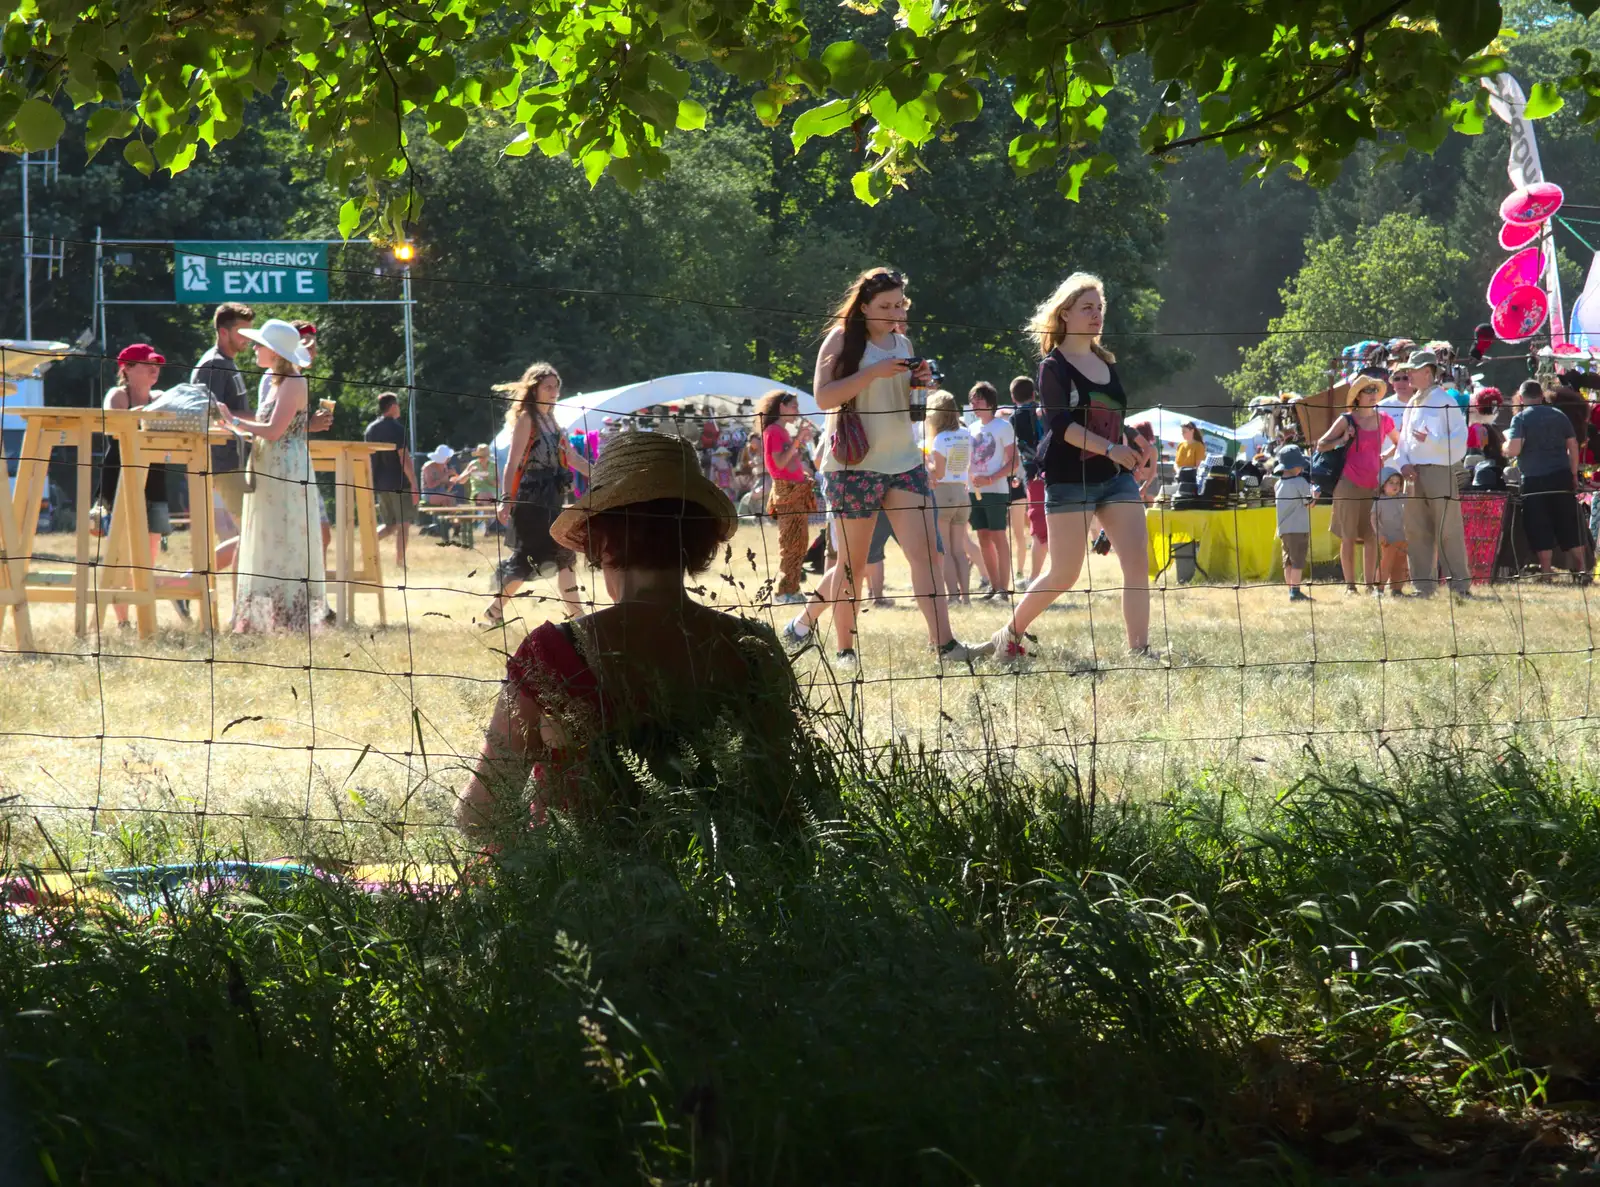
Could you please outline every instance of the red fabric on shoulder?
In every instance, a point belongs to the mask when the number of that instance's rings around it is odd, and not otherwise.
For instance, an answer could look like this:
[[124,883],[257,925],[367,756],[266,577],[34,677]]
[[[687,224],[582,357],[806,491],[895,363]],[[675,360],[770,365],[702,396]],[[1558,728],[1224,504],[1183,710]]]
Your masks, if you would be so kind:
[[527,697],[542,705],[552,691],[559,690],[568,697],[598,706],[600,702],[599,688],[595,677],[560,625],[546,622],[529,634],[507,664],[507,682]]

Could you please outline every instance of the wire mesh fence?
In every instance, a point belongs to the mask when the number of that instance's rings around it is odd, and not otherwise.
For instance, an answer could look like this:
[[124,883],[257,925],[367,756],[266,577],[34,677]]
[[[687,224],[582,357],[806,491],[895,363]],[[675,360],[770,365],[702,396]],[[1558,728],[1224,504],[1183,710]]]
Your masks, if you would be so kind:
[[[381,575],[353,578],[357,509],[375,499],[370,478],[265,475],[252,496],[264,506],[277,482],[312,516],[290,535],[304,553],[284,570],[244,550],[232,564],[188,549],[209,502],[203,461],[190,469],[190,524],[138,540],[152,526],[114,510],[108,535],[89,537],[81,497],[70,532],[40,514],[39,467],[68,468],[73,489],[93,489],[102,458],[33,438],[11,467],[14,491],[0,595],[25,585],[24,597],[0,604],[0,806],[14,859],[82,869],[183,851],[383,860],[456,844],[457,801],[470,779],[511,658],[533,627],[613,603],[604,573],[577,557],[573,591],[542,571],[507,601],[503,621],[490,609],[508,555],[506,536],[492,513],[467,529],[450,513],[473,505],[449,486],[400,564],[395,533],[376,543]],[[851,556],[853,636],[838,633],[826,604],[791,658],[809,712],[844,726],[858,748],[854,760],[908,746],[952,763],[1009,763],[1017,771],[1069,768],[1094,797],[1142,796],[1194,780],[1290,780],[1308,757],[1320,762],[1397,762],[1417,743],[1536,734],[1561,750],[1586,757],[1593,741],[1592,548],[1560,582],[1519,569],[1513,495],[1497,492],[1491,543],[1467,597],[1370,596],[1361,576],[1350,591],[1331,542],[1314,546],[1306,600],[1288,601],[1272,503],[1258,482],[1186,508],[1158,478],[1138,513],[1144,532],[1106,554],[1084,548],[1103,526],[1101,514],[1046,515],[1051,544],[1035,541],[1022,484],[1002,532],[1015,552],[987,588],[944,586],[943,557],[961,546],[903,498],[879,568],[869,556]],[[775,594],[786,578],[782,527],[757,497],[690,594],[706,606],[770,626],[775,637],[810,610]],[[237,613],[236,590],[256,577],[298,572],[307,612],[294,628],[256,634]],[[1054,595],[1027,625],[1019,655],[974,654],[951,663],[937,649],[950,640],[988,642],[1009,620],[1029,583]],[[801,588],[812,593],[844,540],[825,512],[805,515],[804,541],[819,556]],[[668,431],[698,438],[707,417],[664,424],[658,411],[619,414],[618,430]],[[1065,581],[1037,553],[1075,532],[1084,563]],[[123,460],[124,489],[164,462],[144,430],[143,454]],[[1148,588],[1148,648],[1131,648],[1128,613]],[[210,616],[172,589],[214,590]],[[742,450],[751,437],[743,418],[722,416]],[[314,508],[335,509],[325,540]]]

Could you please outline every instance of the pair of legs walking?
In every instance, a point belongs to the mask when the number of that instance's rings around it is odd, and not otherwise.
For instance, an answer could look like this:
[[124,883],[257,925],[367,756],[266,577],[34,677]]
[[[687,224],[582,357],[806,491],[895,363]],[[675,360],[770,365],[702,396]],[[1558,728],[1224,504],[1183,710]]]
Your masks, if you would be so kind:
[[1110,540],[1122,573],[1122,609],[1129,650],[1141,653],[1149,648],[1149,607],[1148,542],[1142,501],[1109,501],[1092,508],[1047,510],[1047,552],[1043,571],[1017,603],[1005,632],[1010,634],[1008,649],[1020,646],[1019,641],[1036,618],[1062,594],[1074,588],[1081,574],[1087,552],[1091,521],[1097,519]]

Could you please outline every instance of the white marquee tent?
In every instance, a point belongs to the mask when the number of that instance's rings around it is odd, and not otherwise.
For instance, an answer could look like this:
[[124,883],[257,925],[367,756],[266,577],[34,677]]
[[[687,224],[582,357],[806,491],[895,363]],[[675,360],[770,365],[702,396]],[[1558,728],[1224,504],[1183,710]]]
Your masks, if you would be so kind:
[[557,403],[556,416],[563,428],[596,431],[600,429],[606,416],[636,413],[657,405],[710,404],[714,414],[729,415],[741,400],[754,400],[776,388],[791,391],[799,398],[800,413],[820,425],[823,414],[810,394],[800,389],[757,375],[726,372],[693,372],[661,377],[601,391],[575,394],[564,398]]

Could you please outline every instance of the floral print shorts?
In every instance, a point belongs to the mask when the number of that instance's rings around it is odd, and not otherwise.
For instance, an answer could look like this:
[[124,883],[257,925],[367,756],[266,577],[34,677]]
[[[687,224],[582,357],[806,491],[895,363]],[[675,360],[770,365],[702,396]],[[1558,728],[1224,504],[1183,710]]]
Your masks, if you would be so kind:
[[830,513],[845,519],[873,518],[882,508],[884,496],[889,489],[900,489],[922,496],[928,506],[932,506],[933,498],[925,465],[920,464],[909,470],[894,475],[865,470],[834,470],[827,473],[827,496]]

